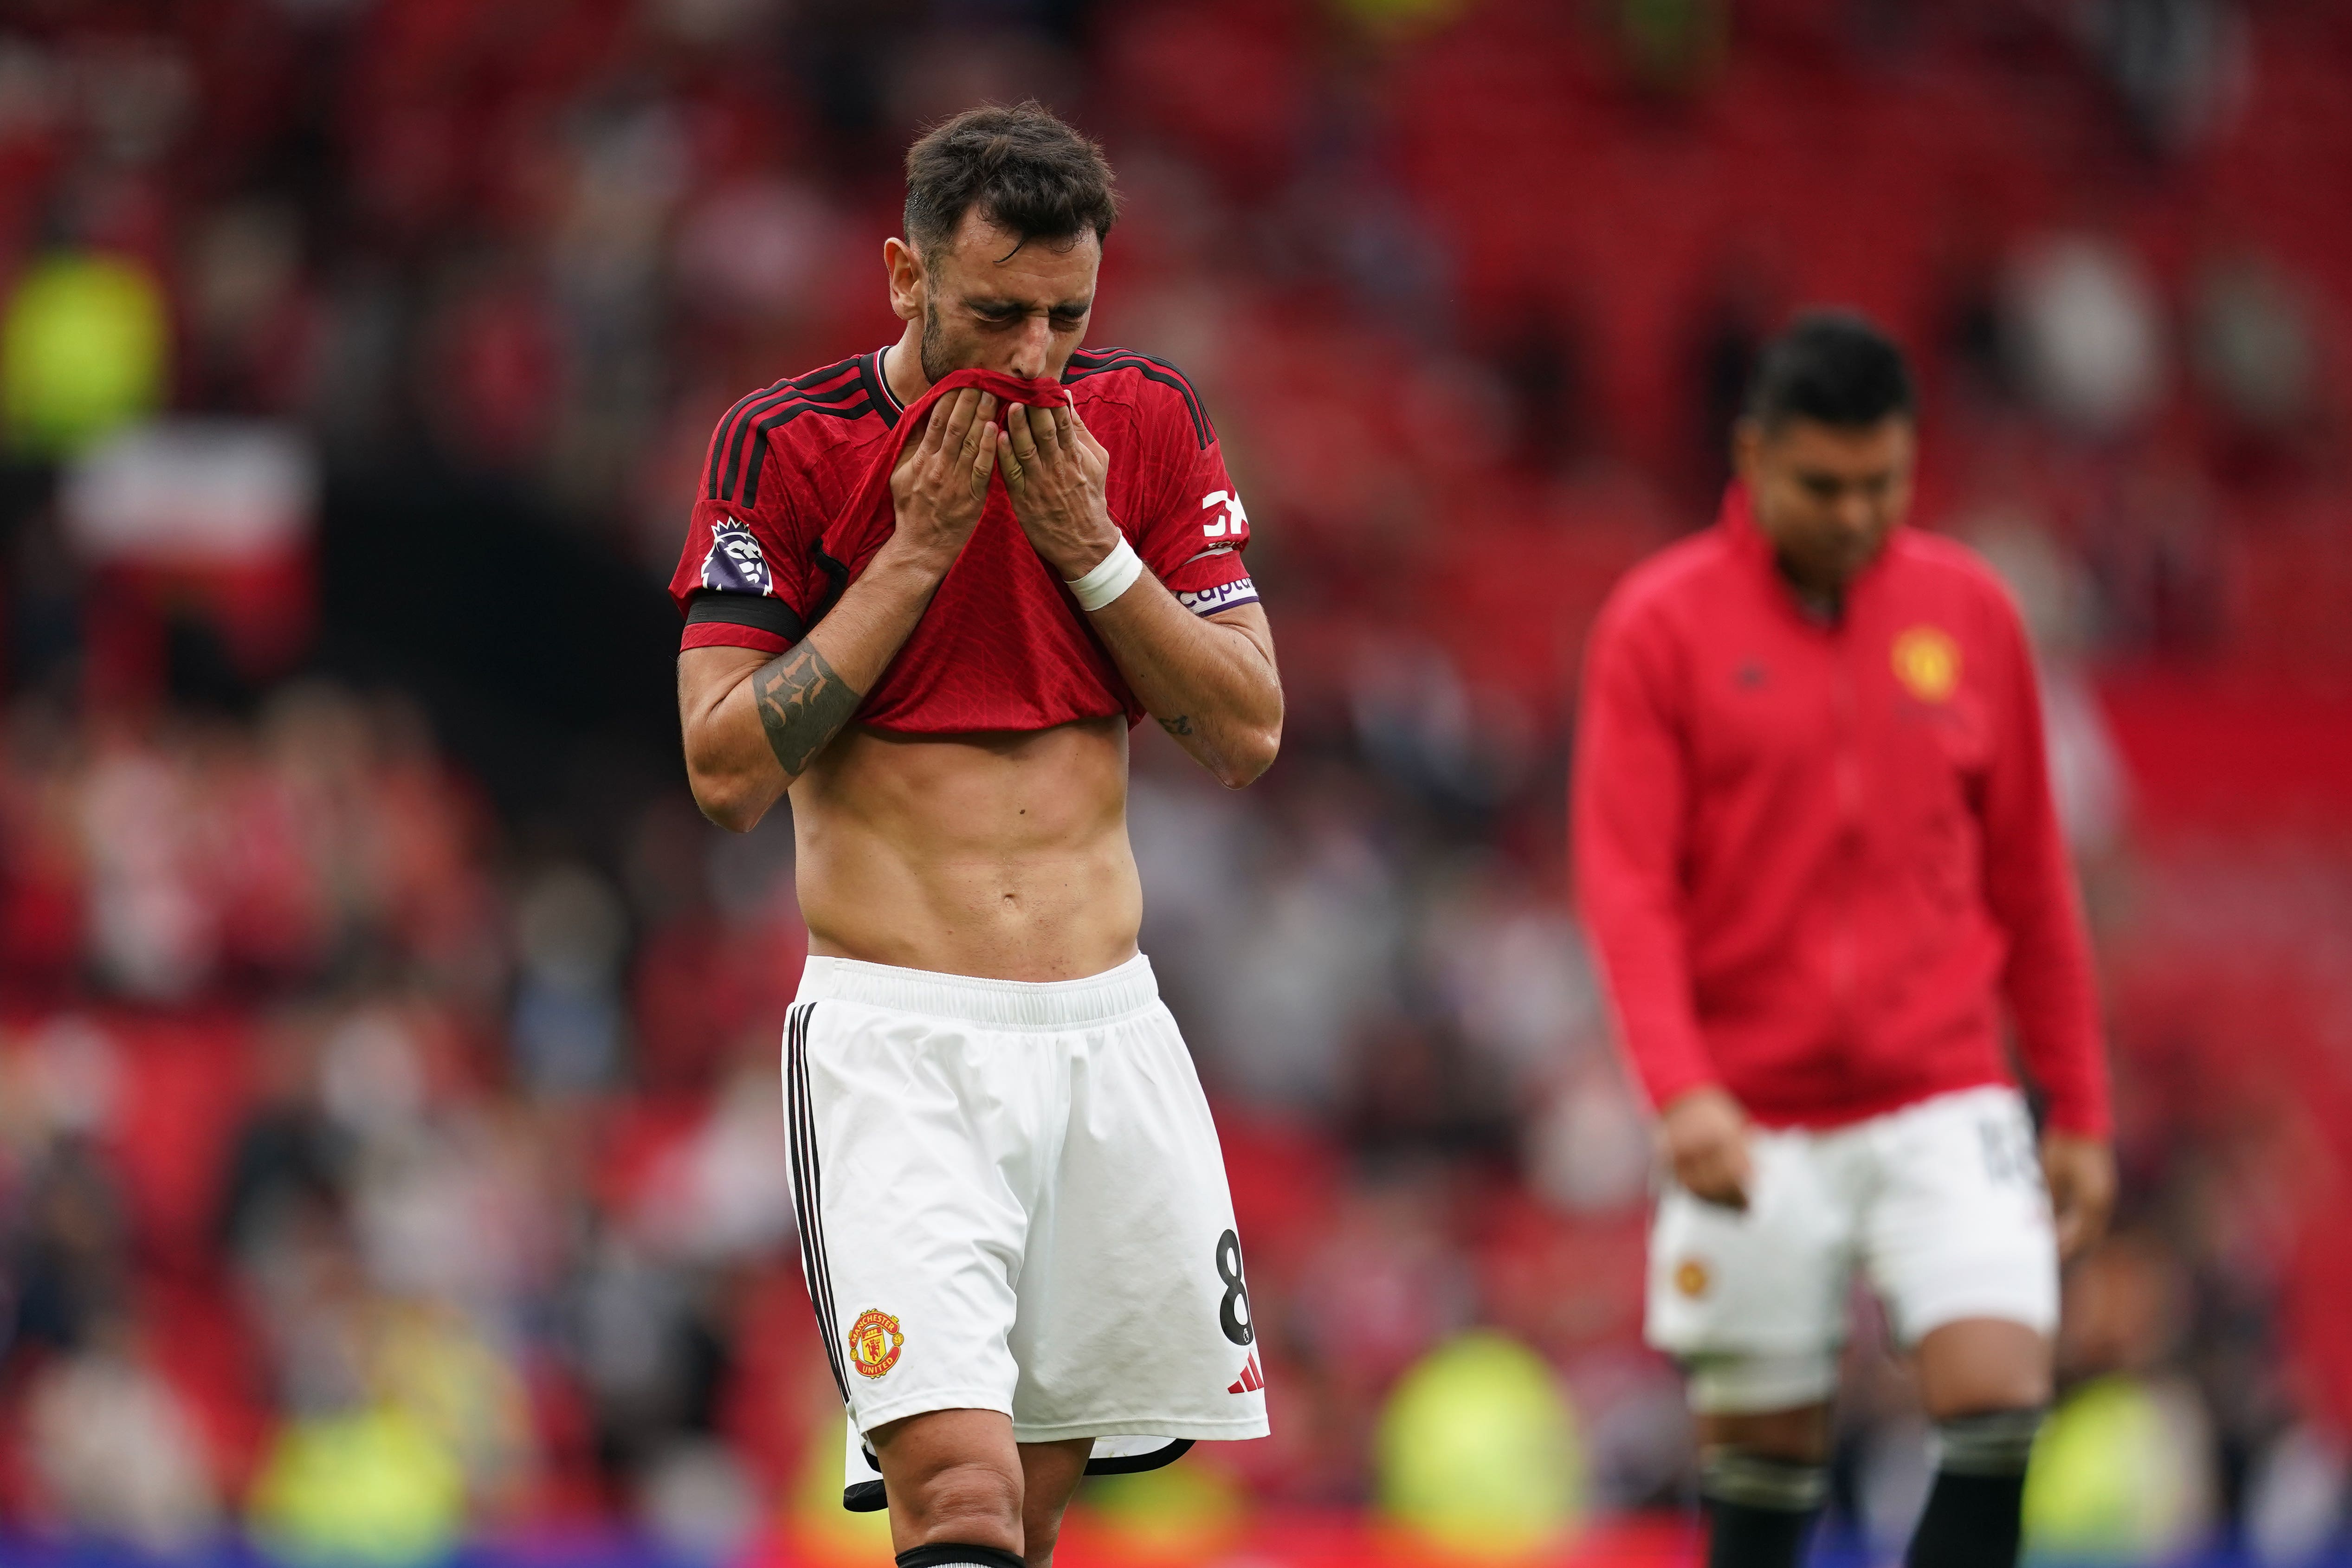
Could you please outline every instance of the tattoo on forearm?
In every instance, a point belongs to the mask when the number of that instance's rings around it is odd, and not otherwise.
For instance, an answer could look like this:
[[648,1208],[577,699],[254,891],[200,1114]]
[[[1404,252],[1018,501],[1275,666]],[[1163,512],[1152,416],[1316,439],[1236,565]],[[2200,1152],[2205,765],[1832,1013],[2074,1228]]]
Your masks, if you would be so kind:
[[861,698],[811,644],[803,642],[756,672],[751,679],[754,703],[772,750],[788,775],[796,778],[854,714]]
[[1193,734],[1193,729],[1188,716],[1179,715],[1172,717],[1161,718],[1158,721],[1165,730],[1172,736],[1188,737]]

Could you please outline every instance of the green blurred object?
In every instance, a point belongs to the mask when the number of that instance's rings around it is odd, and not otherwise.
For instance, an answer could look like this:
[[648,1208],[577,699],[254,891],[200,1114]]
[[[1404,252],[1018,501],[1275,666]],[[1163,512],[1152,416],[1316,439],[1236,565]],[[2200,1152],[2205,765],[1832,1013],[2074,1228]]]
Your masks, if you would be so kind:
[[282,1428],[265,1459],[251,1497],[251,1521],[256,1537],[273,1558],[301,1564],[417,1564],[439,1560],[455,1547],[466,1521],[464,1477],[457,1462],[416,1420],[394,1409],[377,1407],[299,1420]]
[[1728,50],[1730,10],[1719,0],[1622,0],[1617,9],[1620,38],[1625,62],[1636,78],[1653,89],[1675,93],[1692,93],[1706,84],[1719,72]]
[[1466,0],[1334,0],[1334,8],[1368,30],[1378,32],[1418,32],[1430,30],[1453,20],[1466,8]]
[[1521,1556],[1556,1543],[1574,1529],[1581,1514],[1585,1476],[1575,1419],[1548,1364],[1532,1351],[1502,1334],[1482,1331],[1462,1335],[1433,1351],[1401,1379],[1381,1418],[1378,1439],[1379,1496],[1388,1516],[1442,1552],[1460,1557],[1494,1559]]
[[2158,1395],[2134,1377],[2113,1375],[2086,1384],[2065,1398],[2044,1427],[2035,1445],[2022,1508],[2027,1557],[2032,1560],[2078,1564],[2160,1562],[2191,1546],[2200,1521],[2196,1466],[2202,1462]]
[[142,267],[120,257],[77,252],[54,256],[29,267],[10,297],[0,327],[0,421],[9,450],[46,458],[69,455],[112,431],[155,410],[163,397],[168,372],[169,321],[160,287]]

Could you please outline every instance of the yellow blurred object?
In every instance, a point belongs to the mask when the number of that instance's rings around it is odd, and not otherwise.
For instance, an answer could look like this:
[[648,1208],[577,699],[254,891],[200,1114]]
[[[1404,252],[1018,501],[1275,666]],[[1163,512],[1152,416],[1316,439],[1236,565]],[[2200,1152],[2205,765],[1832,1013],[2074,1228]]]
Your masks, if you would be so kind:
[[456,1310],[436,1302],[416,1301],[387,1304],[373,1334],[370,1369],[374,1385],[385,1403],[413,1416],[431,1437],[461,1464],[469,1491],[478,1503],[496,1501],[518,1485],[530,1469],[532,1437],[527,1392],[519,1375]]
[[2118,1375],[2098,1379],[2074,1391],[2056,1408],[2036,1442],[2022,1509],[2028,1557],[2070,1563],[2144,1563],[2160,1561],[2192,1545],[2202,1521],[2200,1445],[2158,1394],[2136,1378]]
[[393,1408],[375,1408],[297,1420],[281,1428],[267,1455],[251,1495],[250,1514],[255,1534],[269,1555],[299,1564],[409,1564],[432,1561],[453,1547],[465,1523],[465,1488],[459,1465],[416,1420]]
[[68,455],[110,432],[152,412],[162,401],[168,372],[169,321],[160,288],[143,267],[118,257],[82,254],[57,256],[29,267],[10,298],[0,323],[0,420],[9,448],[43,456]]
[[817,1568],[864,1568],[892,1555],[887,1511],[855,1513],[841,1507],[847,1416],[837,1408],[833,1421],[813,1423],[799,1484],[791,1501],[789,1533],[797,1559]]
[[1535,1353],[1504,1335],[1484,1331],[1462,1335],[1431,1353],[1402,1378],[1382,1417],[1378,1437],[1379,1494],[1384,1512],[1433,1549],[1458,1558],[1491,1561],[1523,1557],[1556,1545],[1575,1527],[1581,1514],[1584,1468],[1573,1413],[1560,1393],[1549,1366]]
[[1129,1475],[1102,1477],[1084,1481],[1078,1494],[1083,1518],[1077,1523],[1100,1548],[1089,1555],[1106,1561],[1140,1564],[1192,1564],[1216,1560],[1236,1542],[1245,1519],[1244,1500],[1234,1479],[1203,1458],[1188,1458],[1160,1469]]

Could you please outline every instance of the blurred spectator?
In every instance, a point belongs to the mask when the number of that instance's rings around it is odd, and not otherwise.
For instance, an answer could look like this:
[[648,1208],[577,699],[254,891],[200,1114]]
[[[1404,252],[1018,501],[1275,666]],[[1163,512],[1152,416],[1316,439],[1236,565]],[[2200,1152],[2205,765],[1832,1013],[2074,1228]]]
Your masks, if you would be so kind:
[[2088,235],[2051,237],[2021,252],[2013,262],[2008,284],[2008,331],[2023,384],[2033,402],[2062,426],[2095,438],[2126,434],[2153,409],[2165,393],[2168,367],[2162,317],[2152,283],[2137,259],[2112,243]]
[[431,1563],[444,1556],[455,1542],[463,1519],[463,1485],[457,1466],[413,1417],[394,1408],[356,1408],[344,1413],[304,1416],[289,1423],[277,1439],[256,1483],[251,1509],[253,1531],[271,1553],[297,1563],[358,1563],[386,1565]]
[[2092,587],[2085,573],[2030,517],[1996,512],[1978,518],[1968,531],[1971,543],[1986,557],[2013,593],[2038,656],[2051,784],[2062,828],[2078,860],[2100,860],[2120,848],[2128,802],[2124,764],[2084,667],[2084,659],[2095,639]]
[[619,993],[619,967],[627,937],[624,907],[610,886],[585,867],[561,864],[538,875],[526,886],[518,902],[516,946],[520,961],[512,1032],[522,1074],[539,1092],[554,1095],[596,1089],[611,1083],[619,1069],[623,1022]]
[[140,1354],[128,1326],[118,1320],[95,1326],[87,1348],[43,1366],[25,1399],[28,1437],[41,1494],[40,1507],[54,1528],[128,1542],[160,1556],[205,1545],[219,1523],[219,1507],[204,1439],[173,1390]]
[[2231,0],[2095,0],[2076,9],[2094,52],[2130,107],[2140,130],[2153,147],[2166,152],[2183,152],[2217,136],[2243,104],[2249,64],[2245,21]]
[[1327,1112],[1339,1104],[1351,1082],[1346,1046],[1364,1022],[1393,1012],[1394,959],[1404,927],[1391,873],[1360,818],[1359,789],[1336,777],[1328,791],[1298,802],[1299,818],[1286,841],[1272,844],[1258,895],[1243,900],[1229,889],[1220,987],[1208,997],[1207,1037],[1218,1043],[1213,1075],[1231,1091],[1254,1102]]
[[168,370],[167,323],[160,289],[145,268],[120,257],[82,253],[61,253],[26,271],[14,285],[0,318],[0,428],[11,451],[39,456],[65,455],[154,409],[163,394]]
[[2235,479],[2256,482],[2276,479],[2321,427],[2321,338],[2317,310],[2308,289],[2274,263],[2257,255],[2220,258],[2200,270],[2189,302],[2189,347],[2199,386],[2221,416],[2231,446],[2224,456]]
[[306,651],[314,625],[315,596],[310,570],[319,478],[308,444],[296,431],[269,423],[175,419],[130,427],[88,450],[65,476],[59,503],[68,539],[87,564],[93,582],[86,627],[91,695],[99,702],[137,711],[156,703],[171,677],[191,674],[171,667],[173,636],[198,633],[221,651],[208,689],[188,694],[240,707],[243,694],[291,671]]

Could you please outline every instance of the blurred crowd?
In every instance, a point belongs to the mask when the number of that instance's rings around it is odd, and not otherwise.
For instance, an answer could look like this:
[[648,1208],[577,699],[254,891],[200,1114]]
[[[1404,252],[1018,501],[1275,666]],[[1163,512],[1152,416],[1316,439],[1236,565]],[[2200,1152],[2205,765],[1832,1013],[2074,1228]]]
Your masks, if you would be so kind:
[[[825,1496],[839,1421],[794,1263],[775,1055],[802,950],[784,821],[732,839],[696,817],[670,755],[563,752],[606,785],[592,820],[539,810],[482,732],[546,733],[530,701],[397,675],[477,633],[427,612],[353,658],[351,558],[390,562],[439,537],[513,563],[518,606],[586,561],[657,606],[711,422],[746,388],[895,337],[877,269],[909,129],[981,99],[1038,95],[1106,139],[1127,194],[1092,337],[1172,358],[1203,387],[1249,505],[1292,705],[1283,762],[1237,797],[1139,735],[1133,825],[1148,894],[1146,944],[1220,1105],[1277,1434],[1190,1460],[1235,1506],[1359,1507],[1394,1482],[1378,1417],[1411,1370],[1466,1330],[1497,1329],[1550,1368],[1587,1510],[1675,1506],[1693,1467],[1678,1381],[1637,1333],[1650,1152],[1564,893],[1562,800],[1583,631],[1623,566],[1710,516],[1754,346],[1796,303],[1833,298],[1874,311],[1915,349],[1927,401],[1923,518],[1979,543],[2013,583],[2047,662],[2060,800],[2091,891],[2115,1029],[2127,1194],[2116,1235],[2071,1279],[2064,1406],[2028,1506],[2045,1543],[2130,1556],[2220,1536],[2283,1564],[2344,1544],[2352,1389],[2339,1206],[2352,1186],[2352,813],[2273,777],[2346,764],[2255,745],[2352,679],[2352,474],[2343,458],[2352,213],[2315,194],[2352,187],[2352,19],[2322,0],[23,0],[0,28],[0,1531],[87,1531],[169,1550],[242,1522],[283,1547],[425,1557],[460,1534],[634,1525],[686,1556],[719,1556]],[[1838,1513],[1855,1538],[1899,1541],[1927,1479],[1905,1375],[1868,1332],[1853,1350]],[[565,622],[561,604],[529,622],[574,653],[667,666],[667,641]],[[2261,710],[2233,730],[2182,706],[2209,690]],[[444,516],[385,506],[426,474]]]

